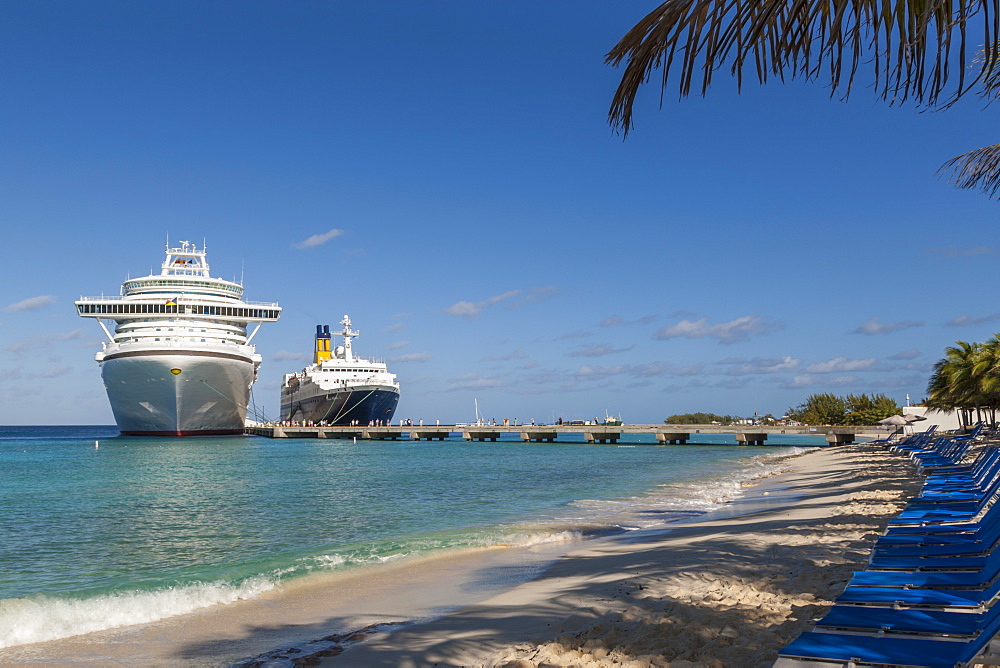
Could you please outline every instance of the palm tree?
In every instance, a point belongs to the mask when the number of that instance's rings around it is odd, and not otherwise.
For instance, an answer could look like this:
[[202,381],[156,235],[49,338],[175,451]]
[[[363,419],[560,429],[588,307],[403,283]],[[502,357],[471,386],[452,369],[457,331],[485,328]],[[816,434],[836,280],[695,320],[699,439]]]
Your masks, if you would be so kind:
[[982,407],[989,403],[982,381],[988,367],[983,365],[983,344],[957,341],[955,345],[945,349],[945,357],[936,363],[929,384],[927,406],[939,410],[958,410],[962,424],[972,423],[971,412],[974,407],[977,414],[977,420],[982,420]]
[[[717,70],[728,69],[740,89],[747,71],[763,84],[772,79],[825,80],[832,94],[847,98],[862,69],[870,69],[869,78],[880,97],[893,105],[908,100],[930,107],[946,107],[972,91],[991,96],[1000,86],[1000,0],[666,0],[635,25],[606,56],[606,63],[625,68],[609,112],[610,123],[627,135],[633,125],[633,103],[640,87],[659,69],[661,97],[672,78],[682,99],[698,89],[705,95]],[[959,188],[979,188],[992,197],[1000,188],[1000,144],[969,151],[950,160],[937,170]],[[970,57],[970,47],[980,51],[976,57]]]
[[992,339],[981,345],[980,349],[975,358],[973,366],[973,373],[977,379],[984,404],[990,412],[990,423],[996,423],[996,410],[1000,405],[1000,334],[995,334]]

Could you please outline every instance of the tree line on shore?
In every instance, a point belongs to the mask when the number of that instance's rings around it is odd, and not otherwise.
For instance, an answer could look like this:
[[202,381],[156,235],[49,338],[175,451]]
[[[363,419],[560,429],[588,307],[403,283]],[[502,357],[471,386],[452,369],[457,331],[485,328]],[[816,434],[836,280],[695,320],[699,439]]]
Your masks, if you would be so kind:
[[[792,422],[814,425],[841,425],[848,426],[873,425],[886,418],[901,412],[899,405],[892,399],[883,394],[874,394],[870,396],[866,394],[839,396],[827,393],[809,395],[804,403],[794,408],[790,408],[787,413],[780,421],[785,423]],[[703,412],[671,415],[664,422],[668,424],[682,425],[699,424],[718,424],[726,426],[746,422],[747,418]],[[769,414],[755,418],[752,422],[764,424],[780,422],[773,415]]]
[[901,409],[896,401],[883,394],[874,394],[870,396],[866,394],[839,396],[829,393],[811,394],[802,405],[789,409],[786,418],[791,421],[814,425],[841,425],[850,426],[873,425],[884,419],[900,413]]
[[664,422],[667,424],[680,425],[703,424],[720,424],[726,426],[733,424],[742,420],[743,418],[728,415],[724,416],[712,413],[700,412],[694,413],[671,415]]

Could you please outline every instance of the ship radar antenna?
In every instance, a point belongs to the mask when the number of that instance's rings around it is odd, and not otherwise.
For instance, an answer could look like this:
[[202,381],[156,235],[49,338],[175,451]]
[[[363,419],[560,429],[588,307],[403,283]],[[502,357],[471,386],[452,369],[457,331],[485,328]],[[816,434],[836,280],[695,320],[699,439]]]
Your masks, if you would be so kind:
[[345,314],[343,318],[340,322],[344,327],[342,333],[344,345],[344,359],[347,361],[353,361],[351,338],[359,335],[359,331],[351,329],[351,321],[348,315]]

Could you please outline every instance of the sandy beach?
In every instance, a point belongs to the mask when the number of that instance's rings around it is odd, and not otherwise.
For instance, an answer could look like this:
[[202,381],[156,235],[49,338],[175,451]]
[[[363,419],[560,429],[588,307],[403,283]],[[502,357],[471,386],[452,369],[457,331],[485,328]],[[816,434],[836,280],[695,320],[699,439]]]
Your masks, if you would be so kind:
[[714,513],[658,531],[577,542],[512,549],[499,548],[438,556],[301,582],[255,598],[155,622],[0,650],[0,664],[193,666],[253,665],[400,666],[769,666],[779,650],[817,619],[865,560],[872,541],[920,483],[909,461],[865,444],[812,451],[784,460],[785,472],[757,482],[742,497]]
[[819,618],[848,580],[866,561],[870,544],[920,484],[908,460],[865,444],[815,451],[788,460],[789,471],[759,483],[726,512],[627,541],[605,539],[572,552],[552,565],[542,577],[429,623],[407,626],[388,634],[374,634],[368,640],[322,662],[326,666],[577,666],[770,666],[779,650]]

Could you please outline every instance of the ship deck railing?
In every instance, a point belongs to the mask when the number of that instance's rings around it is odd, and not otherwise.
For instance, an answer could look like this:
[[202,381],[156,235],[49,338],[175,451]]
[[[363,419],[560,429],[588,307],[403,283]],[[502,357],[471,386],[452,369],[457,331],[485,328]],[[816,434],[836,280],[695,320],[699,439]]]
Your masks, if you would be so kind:
[[[87,302],[92,301],[111,302],[124,301],[127,299],[122,296],[81,296],[77,301]],[[265,302],[259,301],[241,300],[235,297],[228,297],[235,300],[230,305],[240,304],[244,305],[255,306],[277,307],[279,302]],[[131,301],[162,302],[167,300],[164,296],[159,295],[155,296],[133,296],[128,298],[127,301]],[[193,301],[201,301],[201,300],[188,294],[178,291],[177,298],[181,299],[186,303]],[[212,295],[214,296],[223,297],[225,295]]]

